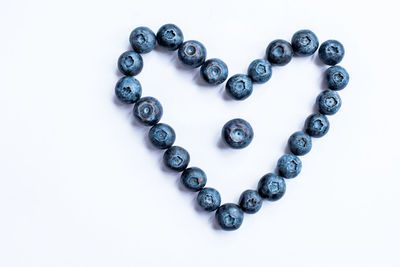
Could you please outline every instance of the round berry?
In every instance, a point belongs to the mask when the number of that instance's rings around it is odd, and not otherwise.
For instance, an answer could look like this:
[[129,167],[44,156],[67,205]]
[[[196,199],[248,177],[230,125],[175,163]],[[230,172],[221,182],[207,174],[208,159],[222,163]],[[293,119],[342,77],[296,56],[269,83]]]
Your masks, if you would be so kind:
[[151,128],[148,135],[149,139],[153,146],[160,149],[166,149],[171,147],[175,141],[176,137],[175,132],[172,127],[166,124],[160,123],[159,123],[151,127]]
[[344,56],[345,52],[344,47],[339,41],[333,40],[328,40],[321,44],[321,45],[319,49],[319,57],[322,62],[328,65],[335,65],[341,62]]
[[251,63],[248,68],[248,75],[254,83],[264,83],[268,81],[271,77],[272,73],[272,69],[271,65],[267,60],[263,59],[257,59],[252,62]]
[[228,76],[228,67],[222,60],[214,58],[206,61],[204,63],[201,67],[200,72],[201,75],[204,80],[205,81],[210,84],[215,85],[223,83],[227,78]]
[[166,150],[163,157],[163,161],[166,167],[167,167],[172,170],[177,171],[181,171],[185,170],[188,165],[190,160],[190,156],[188,152],[183,148],[178,146],[173,146]]
[[137,53],[132,51],[127,51],[122,54],[121,55],[118,60],[118,67],[120,71],[124,74],[128,76],[134,76],[138,74],[142,71],[143,67],[143,60],[140,54]]
[[312,137],[321,137],[325,135],[328,131],[330,126],[329,123],[328,119],[325,115],[317,113],[311,115],[306,119],[305,126],[306,132]]
[[176,25],[172,24],[166,24],[161,27],[157,33],[157,36],[156,36],[158,44],[163,47],[169,50],[174,51],[172,50],[177,50],[179,47],[183,42],[183,34],[182,32]]
[[318,97],[317,99],[317,103],[319,110],[320,113],[326,115],[332,115],[336,113],[340,108],[342,104],[341,98],[340,98],[339,94],[334,91],[330,90],[326,90],[322,92],[321,92]]
[[239,201],[239,205],[244,212],[252,214],[255,213],[261,208],[262,204],[262,199],[261,197],[256,190],[245,190],[241,195]]
[[141,85],[139,81],[133,77],[122,77],[117,83],[115,87],[115,93],[118,99],[122,102],[126,104],[132,104],[139,100],[141,96],[142,92],[142,90]]
[[135,105],[133,111],[133,113],[136,119],[140,122],[145,125],[150,126],[157,124],[160,120],[162,116],[163,112],[163,110],[162,106],[158,100],[153,97],[142,97]]
[[243,100],[250,96],[253,90],[253,85],[252,81],[249,76],[242,74],[236,74],[229,78],[226,84],[226,89],[228,94],[233,98],[237,100]]
[[198,191],[202,189],[205,185],[207,181],[207,177],[204,171],[199,168],[195,167],[191,167],[184,170],[181,176],[181,181],[184,186],[188,189],[192,191]]
[[307,154],[311,149],[312,147],[312,141],[310,136],[304,132],[298,131],[291,135],[288,142],[289,148],[292,153],[299,156]]
[[295,54],[299,56],[308,56],[314,54],[318,48],[319,44],[318,38],[317,37],[312,31],[308,30],[298,30],[293,36],[291,42],[292,47]]
[[133,30],[130,35],[129,40],[132,47],[137,53],[147,53],[153,50],[155,46],[156,42],[156,37],[153,31],[147,27],[138,27]]
[[235,149],[240,149],[248,146],[251,142],[253,138],[254,134],[253,130],[250,124],[246,121],[242,119],[236,118],[238,119],[233,119],[229,121],[223,126],[222,133],[222,137],[228,146]]
[[271,42],[268,46],[266,50],[266,52],[267,58],[270,63],[274,65],[283,66],[289,63],[291,60],[293,56],[293,50],[289,42],[279,39]]
[[284,194],[286,190],[286,186],[285,182],[283,178],[277,175],[272,173],[268,173],[261,178],[258,184],[258,192],[261,197],[266,199],[270,201],[275,201],[280,199]]
[[215,215],[218,223],[223,230],[231,231],[234,230],[238,229],[241,225],[242,224],[244,215],[243,212],[238,205],[231,203],[226,203],[228,204],[224,204],[218,208]]
[[291,154],[284,154],[278,161],[278,167],[279,175],[283,177],[288,179],[296,177],[300,172],[302,168],[302,163],[300,159],[296,156]]
[[332,66],[325,71],[325,79],[329,89],[338,90],[344,89],[347,85],[349,81],[349,75],[348,73],[343,67],[339,66]]
[[206,49],[203,44],[197,41],[193,40],[191,40],[184,42],[179,48],[178,53],[178,57],[181,62],[185,65],[194,68],[201,66],[204,62],[206,58],[207,53]]
[[199,206],[203,209],[207,211],[213,211],[217,209],[220,205],[221,201],[221,198],[219,192],[213,188],[204,188],[198,193],[197,198],[197,202]]

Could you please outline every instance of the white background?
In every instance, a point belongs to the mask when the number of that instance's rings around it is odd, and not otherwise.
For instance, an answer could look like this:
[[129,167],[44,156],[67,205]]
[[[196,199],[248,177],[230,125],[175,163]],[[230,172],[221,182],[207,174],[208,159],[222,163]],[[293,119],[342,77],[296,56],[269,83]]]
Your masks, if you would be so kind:
[[[0,7],[0,266],[136,266],[399,266],[400,230],[399,84],[399,10],[394,1],[147,1],[2,1]],[[253,59],[263,57],[268,43],[277,38],[289,40],[295,31],[306,28],[313,30],[321,41],[335,38],[344,44],[347,53],[341,64],[351,75],[350,83],[340,94],[344,104],[337,115],[330,117],[331,129],[325,137],[314,140],[312,151],[302,158],[304,171],[295,179],[287,180],[287,194],[276,203],[264,202],[263,208],[256,215],[246,215],[242,227],[236,232],[221,232],[214,223],[213,214],[199,211],[195,204],[195,194],[187,192],[179,184],[179,175],[162,168],[162,152],[150,147],[146,134],[148,129],[133,121],[131,107],[119,104],[114,97],[114,86],[120,75],[115,67],[118,56],[129,48],[128,36],[135,27],[144,25],[156,32],[161,25],[171,22],[177,24],[187,39],[200,40],[207,48],[209,57],[219,57],[227,63],[230,74],[243,73]],[[224,94],[224,86],[208,87],[199,79],[198,71],[185,68],[176,59],[176,54],[157,49],[144,57],[144,70],[137,76],[143,87],[143,95],[156,96],[164,106],[162,121],[173,126],[177,134],[176,144],[187,148],[191,155],[191,166],[201,167],[208,174],[208,185],[220,191],[223,202],[236,202],[244,189],[255,188],[260,177],[274,170],[278,158],[283,154],[290,134],[301,129],[305,119],[314,109],[315,98],[323,89],[322,74],[326,67],[318,63],[317,57],[295,58],[286,67],[274,67],[272,79],[265,85],[256,85],[250,98],[242,102],[229,100]],[[248,148],[236,152],[220,144],[220,132],[224,122],[236,117],[247,119],[254,128],[255,138]]]

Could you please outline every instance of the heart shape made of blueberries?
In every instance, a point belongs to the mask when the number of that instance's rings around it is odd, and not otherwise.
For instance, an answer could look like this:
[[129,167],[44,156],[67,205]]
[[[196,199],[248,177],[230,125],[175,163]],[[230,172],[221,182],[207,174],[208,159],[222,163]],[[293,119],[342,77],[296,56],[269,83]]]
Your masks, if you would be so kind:
[[[197,203],[203,209],[210,212],[216,211],[215,216],[218,223],[223,230],[237,230],[242,224],[245,213],[251,214],[256,212],[261,208],[263,200],[274,201],[278,200],[285,194],[286,188],[285,179],[295,178],[301,171],[302,163],[299,157],[308,153],[312,146],[312,138],[318,138],[324,136],[328,131],[330,126],[327,115],[333,115],[340,109],[342,100],[336,91],[341,90],[347,86],[349,79],[349,75],[343,67],[337,65],[343,59],[345,51],[343,45],[335,40],[327,40],[320,45],[317,36],[310,30],[299,30],[293,36],[290,43],[280,39],[272,41],[266,48],[266,58],[258,59],[251,62],[248,68],[247,74],[236,74],[230,77],[226,83],[226,93],[235,100],[243,100],[249,97],[253,90],[253,85],[265,83],[271,78],[273,66],[283,66],[289,63],[294,56],[304,57],[312,55],[318,50],[319,59],[324,63],[331,66],[324,72],[324,78],[328,89],[319,94],[316,103],[319,112],[310,115],[305,122],[304,130],[293,133],[287,142],[291,153],[280,157],[277,164],[277,173],[268,173],[261,178],[258,184],[257,190],[247,190],[242,193],[237,204],[233,203],[228,203],[221,205],[221,198],[219,193],[215,188],[205,187],[208,178],[202,169],[195,167],[188,168],[190,160],[190,155],[184,148],[174,145],[176,137],[175,132],[171,126],[160,122],[163,114],[162,104],[154,97],[142,97],[142,88],[140,83],[134,76],[140,73],[143,67],[143,59],[141,55],[152,51],[157,44],[166,50],[178,52],[178,57],[182,64],[194,69],[199,68],[202,79],[211,86],[223,83],[228,77],[228,67],[222,60],[215,58],[206,60],[207,51],[203,44],[194,40],[185,41],[182,31],[175,24],[166,24],[161,27],[156,34],[147,27],[138,27],[131,32],[129,40],[133,50],[124,52],[118,59],[118,68],[125,76],[118,81],[115,87],[115,96],[124,104],[134,104],[133,111],[134,116],[142,125],[151,126],[148,137],[153,146],[164,151],[163,161],[166,167],[177,172],[182,172],[181,181],[185,188],[194,192],[198,192]],[[237,149],[246,147],[251,141],[253,137],[253,131],[249,123],[242,119],[237,118],[226,123],[222,131],[222,137],[229,146]]]

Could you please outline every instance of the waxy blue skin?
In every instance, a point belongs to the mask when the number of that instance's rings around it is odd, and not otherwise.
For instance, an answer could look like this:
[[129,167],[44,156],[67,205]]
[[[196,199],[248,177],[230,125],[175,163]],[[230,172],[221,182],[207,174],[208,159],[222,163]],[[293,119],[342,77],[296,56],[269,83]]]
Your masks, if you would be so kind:
[[243,212],[239,206],[235,204],[231,203],[227,203],[222,205],[217,209],[216,214],[216,219],[218,223],[223,230],[232,231],[238,229],[241,225],[242,224],[244,215]]
[[134,76],[138,74],[142,71],[143,67],[143,60],[140,54],[137,53],[133,51],[127,51],[120,55],[120,56],[118,60],[118,67],[121,72],[125,75],[130,76]]
[[254,136],[253,130],[250,124],[246,121],[242,119],[237,118],[229,121],[223,126],[222,133],[222,137],[226,144],[232,148],[237,149],[241,149],[248,146],[251,142]]
[[133,77],[125,77],[127,76],[120,78],[115,87],[115,93],[117,98],[122,102],[126,104],[132,104],[139,100],[141,96],[142,92],[142,90],[141,85],[139,81]]
[[202,65],[205,61],[207,53],[206,49],[203,44],[197,41],[193,40],[190,40],[185,42],[179,47],[178,52],[178,57],[181,62],[185,65],[189,67],[196,68]]
[[319,44],[318,38],[317,37],[312,31],[308,30],[298,30],[293,36],[291,40],[291,44],[295,55],[300,56],[309,56],[315,53],[318,48]]
[[248,75],[254,83],[264,83],[268,81],[271,77],[272,73],[272,67],[270,63],[267,60],[263,59],[257,59],[253,61],[252,61],[248,68]]
[[295,155],[299,156],[307,154],[311,149],[312,147],[312,142],[311,137],[307,134],[301,131],[298,131],[291,135],[288,141],[289,148],[291,152]]
[[250,96],[253,90],[253,83],[250,77],[246,75],[242,74],[236,74],[229,78],[226,84],[226,89],[228,94],[233,98],[237,100],[243,100]]
[[348,73],[343,67],[339,66],[332,66],[325,71],[325,78],[328,88],[329,88],[333,90],[340,90],[344,89],[347,85],[349,81],[349,77],[350,78]]
[[175,132],[172,127],[166,124],[160,123],[158,123],[152,127],[149,131],[148,137],[153,146],[160,149],[165,149],[169,148],[174,144],[176,137],[176,136]]
[[266,55],[269,62],[274,65],[283,66],[289,63],[291,60],[293,56],[293,50],[290,43],[284,40],[278,39],[273,41],[268,45],[268,46],[266,50]]
[[288,179],[296,177],[301,171],[302,167],[302,163],[300,159],[296,156],[291,154],[285,154],[278,160],[278,164],[277,164],[279,175],[283,177]]
[[184,170],[181,176],[181,181],[182,183],[187,189],[195,192],[200,190],[205,186],[207,181],[207,177],[204,171],[199,168],[195,167],[191,167]]
[[329,123],[328,119],[325,115],[317,113],[309,116],[306,120],[305,125],[305,129],[306,133],[310,135],[312,137],[316,137],[318,138],[324,136],[328,131],[330,126]]
[[133,112],[134,116],[138,121],[147,126],[151,126],[157,124],[160,120],[162,116],[163,112],[163,109],[161,104],[158,100],[153,97],[143,97],[134,105]]
[[200,73],[205,82],[212,85],[217,85],[222,83],[227,79],[228,75],[228,67],[222,60],[215,58],[208,60],[204,62],[200,69]]
[[259,211],[262,206],[262,199],[258,192],[255,190],[245,190],[241,195],[239,199],[239,205],[244,212],[252,214],[257,212],[258,211]]
[[345,52],[344,46],[338,41],[334,40],[328,40],[321,44],[321,45],[319,49],[319,57],[322,62],[328,65],[335,65],[341,62],[344,56]]
[[173,146],[166,150],[163,157],[163,161],[166,167],[172,170],[181,172],[181,171],[185,170],[188,165],[190,161],[190,156],[188,152],[183,148],[178,146]]
[[156,37],[158,44],[163,47],[170,51],[177,50],[183,42],[184,38],[182,31],[175,25],[173,24],[164,24],[158,31]]
[[342,104],[342,101],[339,95],[339,94],[332,90],[326,90],[322,92],[321,92],[317,98],[317,103],[319,110],[320,113],[326,115],[332,115],[336,113],[340,108]]
[[132,47],[137,53],[148,53],[154,49],[156,42],[156,37],[153,31],[147,27],[138,27],[133,30],[130,35],[129,40]]
[[270,201],[274,201],[278,200],[284,195],[286,190],[286,186],[285,182],[283,178],[277,175],[272,173],[268,173],[261,178],[258,184],[258,192],[261,197],[266,199]]
[[199,206],[203,209],[207,211],[213,211],[217,209],[220,206],[221,202],[221,197],[219,193],[216,189],[207,187],[205,188],[204,188],[198,193],[197,198],[197,202]]

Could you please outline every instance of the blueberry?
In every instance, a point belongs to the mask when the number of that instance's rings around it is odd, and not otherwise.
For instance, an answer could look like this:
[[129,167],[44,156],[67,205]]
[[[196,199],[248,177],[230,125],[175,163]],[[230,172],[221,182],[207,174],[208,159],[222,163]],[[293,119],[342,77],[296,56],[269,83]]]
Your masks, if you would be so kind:
[[185,170],[188,165],[190,160],[190,156],[188,152],[183,148],[178,146],[173,146],[164,152],[163,161],[165,165],[165,166],[172,170],[179,171],[179,172]]
[[262,199],[261,197],[256,190],[245,190],[241,195],[239,201],[239,205],[244,212],[252,214],[255,213],[261,208],[262,204]]
[[343,67],[339,66],[332,66],[325,71],[325,77],[328,87],[329,88],[335,90],[340,90],[346,87],[349,81],[349,75],[345,69]]
[[264,83],[268,81],[271,78],[272,72],[271,64],[266,60],[264,59],[257,59],[252,62],[251,63],[248,68],[248,75],[254,83]]
[[307,154],[311,149],[312,147],[312,141],[310,136],[304,132],[298,131],[291,135],[288,142],[289,148],[292,153],[299,156]]
[[199,206],[203,209],[207,211],[213,211],[217,209],[220,205],[221,201],[221,198],[219,192],[213,188],[204,188],[198,193],[197,198],[197,202]]
[[268,46],[266,50],[266,52],[267,58],[270,63],[274,65],[283,66],[289,63],[291,60],[293,56],[293,50],[289,42],[279,39],[271,42]]
[[327,115],[332,115],[336,113],[340,109],[342,102],[340,96],[335,91],[331,90],[326,90],[319,94],[319,95],[317,99],[317,104],[319,108],[319,112],[322,114]]
[[319,57],[322,62],[328,65],[335,65],[341,62],[344,56],[345,52],[344,47],[339,41],[333,40],[328,40],[321,44],[321,45],[319,49]]
[[163,110],[162,106],[158,100],[152,97],[142,97],[135,105],[133,111],[133,113],[136,119],[140,122],[145,125],[150,126],[157,124],[160,120],[162,116],[163,112]]
[[181,62],[185,65],[194,68],[201,66],[204,62],[206,58],[207,53],[206,49],[203,44],[197,41],[193,40],[190,40],[185,42],[179,47],[178,52],[178,57]]
[[137,53],[147,53],[153,50],[155,46],[156,42],[156,37],[153,31],[150,29],[146,27],[138,27],[133,30],[130,35],[129,40],[132,47]]
[[184,170],[181,176],[181,181],[184,186],[188,189],[192,191],[198,191],[202,189],[205,185],[207,181],[207,177],[204,171],[199,168],[195,167],[191,167]]
[[294,53],[299,56],[308,56],[314,54],[318,48],[319,44],[318,38],[317,37],[312,31],[308,30],[298,30],[293,36],[291,40],[291,43]]
[[231,231],[234,230],[238,229],[241,225],[242,224],[244,215],[243,212],[238,205],[231,203],[226,203],[219,207],[216,212],[216,218],[218,223],[223,230]]
[[157,40],[159,45],[169,50],[174,51],[172,50],[177,50],[179,47],[183,42],[183,34],[182,32],[176,25],[172,24],[168,24],[164,25],[158,30],[157,35]]
[[174,131],[173,128],[166,124],[160,123],[158,123],[151,128],[149,132],[148,137],[151,143],[157,148],[162,149],[166,149],[171,147],[175,141],[176,136]]
[[306,120],[305,125],[305,129],[307,133],[308,134],[312,137],[321,137],[325,135],[328,131],[330,126],[329,123],[328,119],[325,115],[317,113],[309,116]]
[[115,87],[115,93],[118,99],[122,102],[126,104],[132,104],[139,100],[140,96],[141,98],[142,90],[141,85],[139,81],[133,77],[125,77],[127,76],[120,78]]
[[293,178],[297,176],[300,172],[302,168],[302,163],[300,159],[296,156],[291,154],[284,154],[278,161],[278,167],[279,175],[285,178]]
[[140,54],[137,53],[132,51],[127,51],[120,55],[120,56],[118,60],[118,67],[120,71],[124,74],[128,76],[134,76],[138,74],[142,71],[143,67],[143,60]]
[[258,184],[258,192],[260,196],[270,201],[275,201],[280,199],[284,194],[286,190],[286,186],[285,182],[283,178],[277,175],[272,173],[268,173],[261,178]]
[[237,100],[243,100],[250,96],[253,90],[253,86],[252,81],[249,76],[242,74],[238,74],[234,75],[227,81],[226,86],[227,93],[233,98]]
[[233,119],[229,121],[223,126],[222,133],[222,137],[228,146],[235,149],[240,149],[245,147],[249,145],[253,139],[254,133],[252,128],[250,124],[246,121],[242,119],[236,118],[238,119]]
[[220,84],[224,82],[227,78],[228,74],[228,67],[222,60],[214,58],[206,61],[204,63],[201,67],[200,72],[201,75],[204,80],[208,83],[214,85]]

